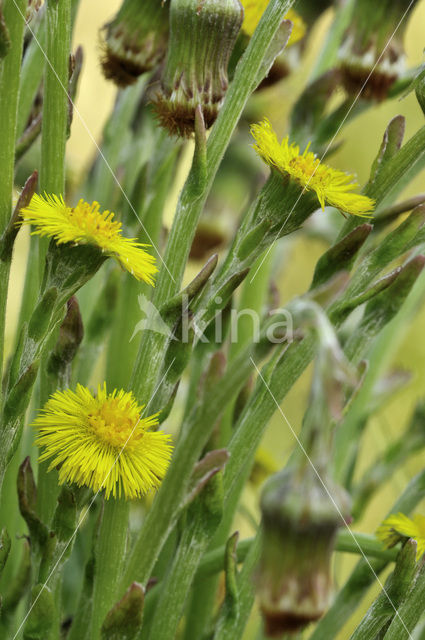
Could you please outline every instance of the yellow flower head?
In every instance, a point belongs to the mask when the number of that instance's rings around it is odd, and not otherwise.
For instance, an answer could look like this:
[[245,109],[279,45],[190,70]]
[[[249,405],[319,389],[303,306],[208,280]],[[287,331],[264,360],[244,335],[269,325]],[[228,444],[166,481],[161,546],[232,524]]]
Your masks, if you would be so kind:
[[267,164],[281,173],[294,179],[303,189],[315,191],[322,209],[328,204],[352,215],[370,217],[374,207],[374,201],[366,196],[351,192],[359,186],[354,180],[354,176],[335,169],[321,162],[308,148],[301,154],[298,145],[290,144],[287,136],[280,144],[269,121],[267,119],[262,122],[251,126],[251,132],[255,140],[254,149]]
[[108,211],[100,212],[99,203],[94,202],[90,204],[81,199],[75,207],[68,207],[61,196],[49,195],[42,196],[35,194],[32,198],[30,204],[21,210],[22,223],[36,226],[33,235],[47,236],[53,238],[58,244],[67,243],[94,245],[110,256],[114,258],[137,279],[153,285],[154,281],[153,277],[157,270],[155,266],[155,258],[144,250],[147,245],[142,244],[133,239],[123,237],[121,222],[114,220],[114,214]]
[[125,498],[136,498],[159,486],[167,470],[172,450],[171,437],[163,432],[149,430],[158,423],[157,414],[145,418],[141,417],[142,406],[138,405],[132,393],[116,390],[108,394],[105,385],[99,386],[96,396],[80,384],[75,390],[55,391],[35,420],[34,425],[38,432],[36,443],[43,450],[40,461],[51,459],[49,470],[59,465],[59,483],[69,482],[91,487],[95,492],[105,488],[105,498],[124,494]]
[[[241,29],[249,36],[252,36],[270,0],[241,0],[244,10],[244,21]],[[287,46],[293,45],[304,37],[306,30],[306,25],[300,16],[292,9],[290,9],[285,16],[285,20],[290,20],[293,24],[292,31]]]
[[383,521],[376,533],[377,537],[383,542],[386,547],[392,547],[404,537],[411,538],[415,540],[417,544],[417,552],[416,559],[418,560],[425,551],[425,516],[417,514],[411,519],[402,513],[391,515]]

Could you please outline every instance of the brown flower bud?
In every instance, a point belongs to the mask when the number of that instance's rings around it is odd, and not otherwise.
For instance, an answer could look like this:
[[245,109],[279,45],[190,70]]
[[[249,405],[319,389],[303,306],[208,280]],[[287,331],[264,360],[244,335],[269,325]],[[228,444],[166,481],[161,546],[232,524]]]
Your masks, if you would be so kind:
[[304,467],[287,469],[270,478],[264,488],[261,501],[263,532],[262,553],[257,578],[257,590],[267,634],[271,636],[280,636],[284,632],[301,630],[309,623],[320,618],[328,606],[331,590],[330,560],[334,547],[336,533],[347,513],[348,501],[344,491],[331,482],[325,472],[319,471],[320,478],[310,464]]

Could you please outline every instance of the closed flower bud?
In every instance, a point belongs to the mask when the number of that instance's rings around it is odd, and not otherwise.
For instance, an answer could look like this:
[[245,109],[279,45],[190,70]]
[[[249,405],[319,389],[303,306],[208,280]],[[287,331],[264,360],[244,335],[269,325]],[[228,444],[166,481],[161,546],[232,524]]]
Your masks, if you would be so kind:
[[125,0],[114,19],[104,26],[106,32],[102,65],[105,77],[114,81],[118,86],[123,87],[133,84],[141,74],[158,66],[165,57],[168,40],[169,19],[168,2],[159,0]]
[[407,24],[408,15],[415,5],[416,0],[382,0],[376,4],[368,0],[358,0],[355,4],[351,23],[343,41],[339,54],[343,83],[348,93],[355,95],[360,93],[362,98],[370,100],[384,100],[392,86],[405,70],[405,55],[402,38]]
[[[347,513],[348,500],[343,490],[333,484],[325,473],[320,472],[321,481],[313,468],[309,465],[305,467],[287,469],[270,478],[263,491],[261,502],[263,529],[262,553],[257,578],[257,592],[268,636],[280,636],[286,631],[292,632],[303,629],[307,624],[320,618],[328,606],[331,593],[330,563],[337,531]],[[324,484],[332,498],[327,494]]]
[[160,90],[153,100],[160,124],[174,135],[189,137],[194,130],[196,107],[201,107],[206,127],[210,127],[214,123],[228,86],[227,66],[243,19],[243,10],[239,0],[172,0],[170,8],[170,40],[166,65],[162,76]]

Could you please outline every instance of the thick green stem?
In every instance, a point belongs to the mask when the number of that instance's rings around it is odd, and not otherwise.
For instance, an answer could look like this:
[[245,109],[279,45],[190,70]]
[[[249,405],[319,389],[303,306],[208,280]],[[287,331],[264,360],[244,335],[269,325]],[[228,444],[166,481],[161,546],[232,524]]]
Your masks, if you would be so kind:
[[145,521],[139,536],[132,550],[121,586],[123,592],[133,580],[146,583],[160,551],[174,525],[182,504],[194,466],[211,434],[220,411],[234,397],[248,377],[252,369],[250,356],[251,350],[248,348],[233,362],[226,373],[208,395],[205,402],[194,408],[183,425],[181,435],[176,447],[170,467]]
[[[257,274],[252,280],[249,276],[243,284],[238,307],[240,315],[237,324],[237,341],[232,329],[232,341],[230,347],[229,359],[233,360],[242,349],[251,341],[256,330],[255,324],[261,317],[267,297],[271,265],[273,261],[273,251],[271,251],[265,259],[261,255],[254,264],[251,272]],[[199,567],[194,588],[192,590],[192,598],[187,617],[185,637],[188,640],[192,637],[200,637],[209,620],[216,596],[218,578],[215,574],[207,578],[201,574],[201,567]],[[234,517],[234,510],[227,504],[226,513],[217,533],[213,540],[213,553],[216,546],[224,545],[228,537],[231,524]],[[225,412],[220,427],[220,441],[225,447],[231,439],[232,433],[235,403],[231,402]]]
[[[256,87],[258,75],[270,43],[275,34],[284,15],[293,4],[292,0],[271,0],[265,13],[239,65],[207,144],[207,171],[204,183],[200,185],[197,178],[198,166],[194,164],[181,194],[154,293],[153,304],[158,308],[179,289],[197,224],[221,161],[243,110],[250,95]],[[145,404],[149,401],[156,384],[162,364],[162,354],[164,350],[165,338],[147,331],[141,344],[133,375],[132,387],[138,398]]]
[[[45,67],[41,148],[40,178],[39,182],[40,192],[53,193],[59,195],[65,195],[65,150],[68,132],[69,116],[68,92],[70,47],[71,41],[71,0],[48,0],[46,10],[45,22],[47,53]],[[48,524],[55,510],[58,489],[56,472],[47,474],[47,463],[40,463],[38,469],[38,484],[40,499],[38,504],[40,516]],[[38,286],[41,281],[47,244],[45,240],[37,245],[32,242],[28,265],[28,280],[34,288],[37,270],[31,274],[34,263],[38,261]],[[54,391],[49,384],[45,366],[41,366],[39,404],[46,402],[50,393]]]
[[43,114],[40,177],[40,190],[49,193],[64,194],[65,180],[65,150],[68,126],[68,93],[70,41],[71,31],[71,0],[48,0],[46,13],[47,29],[47,58],[45,70],[43,101]]
[[[358,555],[363,553],[367,556],[391,561],[395,560],[399,551],[398,549],[384,549],[382,544],[375,536],[367,534],[353,532],[343,529],[338,532],[335,548],[336,551]],[[225,544],[205,554],[199,565],[198,577],[204,577],[214,574],[224,569]],[[248,538],[239,542],[237,548],[237,563],[243,563],[252,544],[253,538]]]
[[[174,638],[176,633],[197,567],[220,520],[222,512],[222,482],[221,473],[210,479],[207,485],[188,510],[183,519],[184,523],[183,533],[169,573],[163,584],[160,599],[151,626],[149,636],[150,640],[155,640],[159,638]],[[164,611],[169,612],[164,617]]]
[[[23,46],[23,38],[25,22],[24,17],[28,0],[5,0],[2,9],[4,20],[10,36],[11,46],[5,58],[0,64],[0,206],[0,237],[11,219],[12,211],[12,194],[14,179],[14,168],[17,125],[17,113],[19,96],[20,76],[20,70]],[[10,259],[0,264],[0,379],[2,378],[3,366],[5,319],[10,267]]]
[[0,234],[2,234],[9,221],[11,215],[13,180],[17,117],[17,112],[19,96],[20,70],[22,56],[23,38],[27,0],[5,0],[2,9],[5,22],[8,30],[11,43],[11,47],[1,64],[0,71],[0,171],[1,178],[0,183]]
[[30,25],[35,35],[26,49],[22,65],[21,78],[21,83],[18,110],[17,129],[17,134],[19,137],[23,133],[28,121],[33,103],[42,80],[44,65],[44,56],[43,51],[46,47],[47,30],[45,15],[36,28]]
[[104,501],[104,510],[96,550],[95,573],[93,599],[91,633],[91,640],[99,639],[100,629],[106,615],[117,599],[117,591],[126,550],[129,508],[129,503],[124,499],[111,499]]

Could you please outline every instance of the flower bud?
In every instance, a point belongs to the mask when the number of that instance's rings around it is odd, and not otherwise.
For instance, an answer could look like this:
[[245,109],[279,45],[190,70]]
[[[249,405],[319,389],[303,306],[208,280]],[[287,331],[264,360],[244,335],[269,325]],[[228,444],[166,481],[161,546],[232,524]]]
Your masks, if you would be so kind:
[[307,624],[320,618],[328,607],[331,591],[330,563],[337,531],[347,513],[348,501],[344,491],[333,484],[322,468],[318,473],[309,465],[305,467],[287,469],[271,477],[266,484],[261,499],[263,530],[262,552],[257,577],[257,591],[267,633],[270,637],[279,636],[286,631],[293,632],[303,629]]
[[160,90],[153,100],[160,124],[174,135],[189,137],[194,130],[196,107],[201,107],[206,127],[210,127],[214,123],[228,86],[227,66],[243,19],[243,10],[239,0],[172,0],[170,10],[170,41],[166,65],[162,76]]
[[339,52],[340,65],[343,83],[348,93],[354,95],[361,94],[362,98],[369,100],[382,100],[386,98],[391,87],[402,74],[405,68],[405,55],[402,38],[407,24],[408,15],[414,7],[416,0],[382,0],[376,4],[368,0],[358,0],[354,5],[354,10],[351,23]]
[[167,2],[159,0],[124,0],[123,4],[112,21],[106,24],[104,28],[106,32],[102,65],[105,77],[114,81],[116,85],[123,87],[133,84],[141,74],[158,66],[165,57],[168,39],[168,21],[169,15]]

